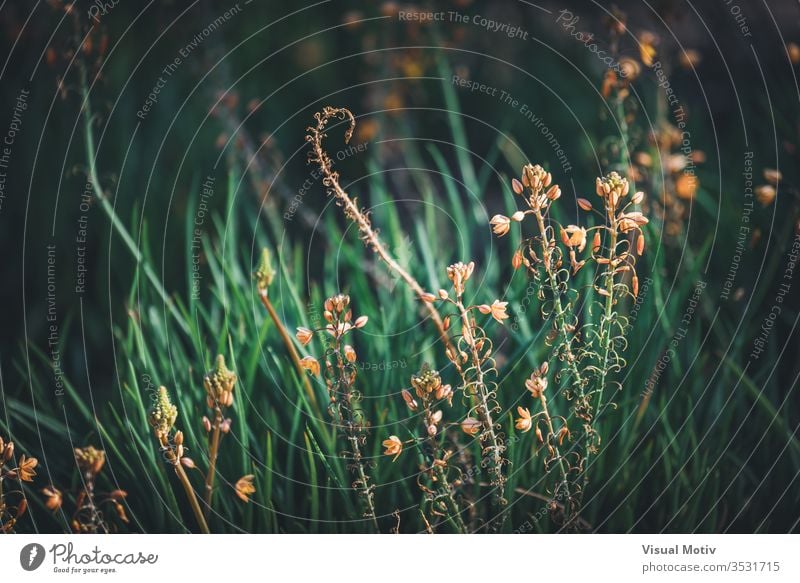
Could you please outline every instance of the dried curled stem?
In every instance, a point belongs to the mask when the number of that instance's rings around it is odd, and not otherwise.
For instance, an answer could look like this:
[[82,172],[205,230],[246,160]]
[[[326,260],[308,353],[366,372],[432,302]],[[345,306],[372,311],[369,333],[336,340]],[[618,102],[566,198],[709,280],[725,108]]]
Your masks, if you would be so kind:
[[[357,199],[350,197],[340,184],[338,172],[334,171],[332,161],[323,147],[323,140],[326,136],[326,129],[331,120],[349,120],[349,125],[345,132],[345,143],[349,143],[355,128],[355,117],[349,109],[326,106],[322,112],[315,113],[316,126],[309,127],[306,139],[312,146],[308,161],[318,164],[323,176],[323,183],[328,189],[328,193],[336,199],[338,205],[344,209],[345,216],[357,226],[362,240],[388,267],[394,273],[422,300],[426,293],[416,279],[395,260],[380,239],[376,230],[372,227],[368,213],[359,207]],[[441,316],[435,307],[429,303],[422,302],[437,329],[440,337],[447,347],[452,346]]]

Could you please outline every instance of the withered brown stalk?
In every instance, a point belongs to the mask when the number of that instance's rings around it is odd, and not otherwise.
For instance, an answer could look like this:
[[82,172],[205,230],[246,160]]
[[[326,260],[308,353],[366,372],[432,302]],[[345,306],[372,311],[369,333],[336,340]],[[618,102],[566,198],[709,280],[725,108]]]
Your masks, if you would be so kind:
[[422,304],[436,327],[440,337],[447,347],[452,347],[442,318],[437,309],[430,303],[422,300],[426,293],[416,279],[396,261],[380,239],[377,233],[372,227],[368,214],[359,207],[356,199],[350,197],[340,184],[338,172],[333,170],[333,163],[323,147],[323,141],[328,124],[332,120],[348,121],[349,125],[345,132],[345,143],[349,143],[356,125],[355,118],[351,111],[345,108],[327,107],[315,114],[316,126],[307,128],[309,133],[306,138],[312,146],[312,154],[309,160],[318,164],[323,176],[323,183],[344,210],[345,216],[356,225],[363,241],[415,294]]

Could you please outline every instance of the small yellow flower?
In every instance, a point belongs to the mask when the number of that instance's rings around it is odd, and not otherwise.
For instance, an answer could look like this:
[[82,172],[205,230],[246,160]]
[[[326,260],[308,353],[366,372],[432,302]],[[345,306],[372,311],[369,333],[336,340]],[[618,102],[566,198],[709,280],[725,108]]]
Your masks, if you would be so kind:
[[782,179],[782,174],[778,169],[765,168],[763,171],[763,175],[766,181],[773,186],[777,186]]
[[620,216],[618,226],[620,232],[625,233],[641,227],[650,221],[639,211],[623,214]]
[[764,206],[768,206],[775,200],[777,193],[776,189],[770,185],[762,185],[755,188],[755,196],[759,203]]
[[254,484],[253,485],[254,475],[249,474],[240,478],[235,485],[235,493],[243,502],[248,503],[250,500],[250,496],[256,492]]
[[499,300],[495,300],[491,305],[484,304],[477,307],[479,311],[484,314],[489,314],[502,325],[504,319],[509,317],[506,311],[508,302],[500,302]]
[[403,448],[403,444],[401,440],[395,435],[391,435],[390,437],[382,442],[383,447],[385,448],[384,455],[390,456],[394,456],[393,462],[396,460],[402,452]]
[[532,426],[532,419],[530,411],[526,408],[519,406],[517,410],[520,416],[515,422],[516,429],[521,431],[526,432],[530,430]]
[[447,273],[448,277],[452,282],[457,295],[462,295],[464,291],[464,284],[471,276],[474,270],[474,262],[470,262],[469,264],[464,264],[463,262],[459,262],[447,267]]
[[587,233],[585,228],[574,225],[568,225],[567,227],[561,230],[562,239],[565,245],[572,248],[577,248],[578,252],[582,252],[586,246],[587,238]]
[[314,376],[318,376],[320,373],[320,365],[316,358],[310,356],[306,356],[300,360],[300,365],[305,369],[310,371]]
[[171,403],[166,387],[162,386],[159,389],[158,397],[150,413],[149,420],[150,424],[154,428],[156,435],[160,438],[167,436],[170,432],[174,425],[178,415],[177,407]]
[[297,340],[301,343],[301,345],[305,346],[312,340],[313,336],[313,332],[307,328],[302,327],[298,327],[296,331],[296,336]]
[[102,469],[105,463],[105,452],[90,445],[83,448],[75,448],[74,453],[76,461],[80,470],[84,474],[90,474],[94,476],[98,475]]
[[45,505],[48,509],[54,512],[61,508],[63,500],[62,494],[56,487],[44,487],[41,491],[46,498]]
[[531,393],[532,397],[535,399],[539,399],[548,386],[548,382],[546,378],[534,372],[531,376],[525,383],[527,388]]
[[490,221],[490,225],[492,225],[493,231],[496,235],[500,236],[504,236],[509,232],[510,228],[511,219],[509,217],[499,214],[494,215]]
[[481,425],[480,421],[472,417],[468,417],[462,421],[461,425],[462,431],[468,435],[473,436],[477,435],[481,429]]
[[36,475],[34,468],[38,465],[38,461],[35,457],[28,458],[23,454],[20,459],[18,468],[17,469],[17,474],[20,480],[24,481],[31,482]]

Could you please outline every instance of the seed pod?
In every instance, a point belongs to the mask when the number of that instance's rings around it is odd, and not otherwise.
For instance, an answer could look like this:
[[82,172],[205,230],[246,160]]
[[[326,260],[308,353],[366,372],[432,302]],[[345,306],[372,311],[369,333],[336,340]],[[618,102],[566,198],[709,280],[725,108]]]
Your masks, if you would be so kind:
[[523,193],[524,189],[522,184],[518,179],[514,178],[513,180],[512,178],[512,189],[515,194],[520,195]]
[[593,206],[592,206],[591,202],[586,199],[582,198],[578,198],[577,201],[578,206],[583,210],[588,212],[592,210]]
[[637,239],[637,242],[636,247],[637,255],[641,256],[643,254],[645,246],[645,239],[643,233],[640,233]]
[[601,245],[601,239],[599,231],[596,231],[594,235],[592,245],[592,249],[593,253],[597,253],[600,249]]

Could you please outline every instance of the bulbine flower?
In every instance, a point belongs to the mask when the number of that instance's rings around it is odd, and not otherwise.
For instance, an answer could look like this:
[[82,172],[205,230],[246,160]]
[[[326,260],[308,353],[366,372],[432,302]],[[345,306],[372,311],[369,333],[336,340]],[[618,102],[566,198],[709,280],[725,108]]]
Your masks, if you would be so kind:
[[509,317],[506,311],[508,302],[502,302],[498,300],[494,300],[494,302],[490,305],[483,304],[478,306],[479,311],[484,314],[490,314],[497,321],[502,324],[504,320]]
[[637,211],[638,212],[633,212],[621,214],[618,218],[618,227],[620,232],[625,233],[636,229],[640,229],[640,227],[648,223],[649,221],[642,213]]
[[585,228],[574,225],[569,225],[561,230],[561,236],[565,245],[572,248],[577,248],[578,252],[582,252],[585,248],[587,241],[587,233]]
[[432,393],[436,392],[441,386],[441,379],[438,371],[431,369],[426,362],[419,372],[411,377],[411,384],[419,398],[425,398]]
[[19,461],[19,465],[16,471],[17,475],[21,481],[32,482],[36,474],[35,469],[38,464],[37,458],[33,457],[28,458],[23,454]]
[[755,196],[758,201],[761,205],[766,206],[770,205],[775,199],[777,195],[776,189],[771,185],[762,185],[755,188]]
[[517,410],[520,416],[515,422],[516,429],[521,431],[526,432],[530,430],[532,426],[532,417],[529,409],[518,406]]
[[477,419],[470,417],[468,417],[461,422],[461,427],[462,431],[468,435],[473,436],[477,435],[481,429],[481,422]]
[[496,235],[500,236],[504,236],[509,232],[510,228],[511,220],[509,217],[499,214],[494,215],[490,221],[490,225],[492,225],[493,231]]
[[300,360],[301,366],[306,370],[310,371],[314,376],[318,376],[320,373],[320,365],[316,358],[310,356],[306,356]]
[[248,503],[250,500],[250,496],[256,492],[256,489],[253,483],[255,475],[249,474],[241,477],[235,484],[235,493],[243,502]]
[[390,437],[382,442],[383,447],[385,448],[384,455],[390,456],[394,456],[393,461],[397,459],[402,452],[403,448],[403,443],[397,436],[391,435]]
[[313,336],[313,332],[307,328],[303,327],[298,327],[296,332],[296,336],[297,340],[301,343],[301,345],[305,346],[312,340]]
[[61,508],[63,501],[63,497],[61,491],[54,487],[46,487],[41,490],[41,493],[46,497],[45,505],[49,510],[55,512]]
[[534,399],[539,399],[546,389],[548,385],[548,381],[544,374],[539,371],[535,371],[525,383],[526,387],[530,392]]

